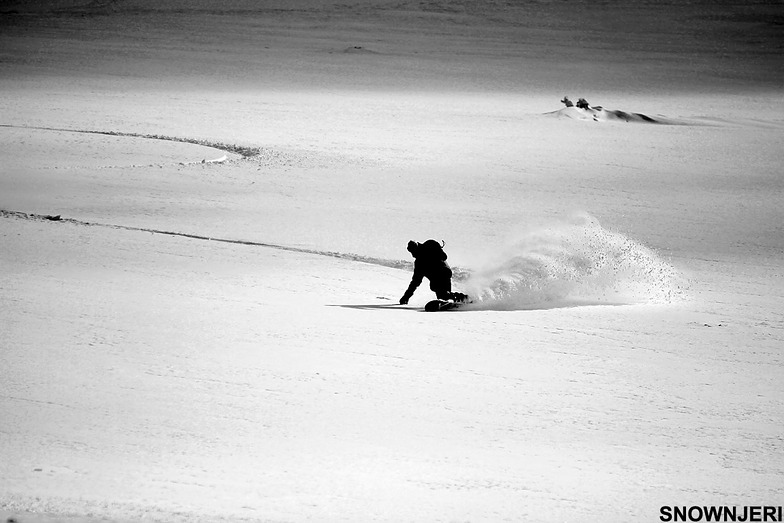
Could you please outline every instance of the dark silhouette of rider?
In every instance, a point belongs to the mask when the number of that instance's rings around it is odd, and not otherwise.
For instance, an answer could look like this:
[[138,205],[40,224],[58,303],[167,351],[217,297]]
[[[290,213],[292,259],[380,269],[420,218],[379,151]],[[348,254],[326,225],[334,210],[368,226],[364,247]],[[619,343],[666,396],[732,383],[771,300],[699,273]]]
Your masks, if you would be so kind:
[[451,285],[452,270],[446,262],[447,255],[443,250],[443,245],[434,240],[429,240],[423,243],[418,243],[412,240],[408,242],[407,249],[415,259],[414,266],[414,273],[410,285],[400,300],[399,304],[407,304],[410,299],[425,277],[430,281],[430,289],[435,292],[437,298],[443,300],[466,301],[467,295],[460,293],[452,293]]

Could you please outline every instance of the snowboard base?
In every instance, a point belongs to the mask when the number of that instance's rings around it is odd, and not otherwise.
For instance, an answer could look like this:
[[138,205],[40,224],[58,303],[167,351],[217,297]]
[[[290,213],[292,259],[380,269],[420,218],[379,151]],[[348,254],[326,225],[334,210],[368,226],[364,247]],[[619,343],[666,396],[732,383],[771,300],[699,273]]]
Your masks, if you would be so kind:
[[458,308],[464,304],[456,302],[437,299],[429,302],[425,306],[425,311],[430,312],[442,311],[453,310]]

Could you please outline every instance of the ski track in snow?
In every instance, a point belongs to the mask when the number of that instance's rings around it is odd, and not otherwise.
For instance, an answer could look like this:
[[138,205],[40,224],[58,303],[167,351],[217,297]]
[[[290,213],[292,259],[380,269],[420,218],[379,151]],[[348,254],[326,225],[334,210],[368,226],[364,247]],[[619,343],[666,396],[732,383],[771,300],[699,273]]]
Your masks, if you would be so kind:
[[[147,139],[186,143],[205,146],[240,155],[244,158],[249,158],[261,155],[263,151],[259,148],[240,146],[233,144],[228,144],[188,138],[149,134],[124,132],[118,131],[107,131],[76,129],[57,128],[49,127],[0,124],[0,128],[10,128],[74,133]],[[226,160],[218,159],[195,162],[190,162],[194,164],[203,163],[219,163]]]
[[11,217],[20,219],[68,223],[74,225],[153,233],[162,235],[182,237],[192,239],[260,247],[336,258],[398,269],[407,269],[411,268],[411,262],[400,260],[394,260],[371,257],[356,254],[303,248],[270,243],[208,236],[190,233],[162,230],[158,229],[92,222],[57,216],[20,212],[0,209],[0,216],[7,218]]
[[[310,151],[282,151],[267,147],[246,146],[201,139],[144,133],[82,129],[74,129],[40,126],[5,124],[0,124],[0,128],[33,130],[117,137],[137,138],[197,145],[215,149],[228,153],[218,158],[186,162],[177,162],[178,165],[220,164],[236,161],[250,161],[266,167],[296,167],[315,168],[326,167],[336,162],[359,165],[381,165],[379,161],[333,154],[327,155]],[[158,167],[164,164],[156,163],[154,164],[110,165],[96,167],[103,169],[125,167]]]

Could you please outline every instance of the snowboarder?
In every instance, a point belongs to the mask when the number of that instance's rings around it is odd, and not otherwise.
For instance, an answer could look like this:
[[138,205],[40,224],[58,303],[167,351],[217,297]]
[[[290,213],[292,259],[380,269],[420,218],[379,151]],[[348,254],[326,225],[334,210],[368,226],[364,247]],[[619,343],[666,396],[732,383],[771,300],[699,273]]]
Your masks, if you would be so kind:
[[451,284],[452,270],[446,262],[447,255],[443,250],[443,244],[431,239],[423,243],[418,243],[412,240],[408,242],[407,249],[415,259],[414,266],[414,273],[410,285],[399,301],[401,305],[407,304],[425,276],[430,282],[430,288],[440,300],[451,300],[457,302],[466,301],[468,297],[464,294],[451,291]]

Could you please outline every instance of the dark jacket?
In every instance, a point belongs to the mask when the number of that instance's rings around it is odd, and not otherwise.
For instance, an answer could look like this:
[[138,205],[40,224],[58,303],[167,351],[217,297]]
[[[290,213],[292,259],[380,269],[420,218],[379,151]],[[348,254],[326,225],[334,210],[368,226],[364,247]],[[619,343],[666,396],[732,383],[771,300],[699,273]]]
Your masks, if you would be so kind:
[[425,244],[418,244],[418,248],[411,253],[415,256],[414,269],[414,273],[410,284],[404,296],[406,298],[410,298],[418,287],[422,282],[423,278],[427,278],[430,282],[430,288],[439,295],[439,291],[449,292],[451,289],[451,284],[452,270],[446,261],[447,257],[446,253],[440,248],[429,248],[426,241]]

